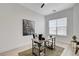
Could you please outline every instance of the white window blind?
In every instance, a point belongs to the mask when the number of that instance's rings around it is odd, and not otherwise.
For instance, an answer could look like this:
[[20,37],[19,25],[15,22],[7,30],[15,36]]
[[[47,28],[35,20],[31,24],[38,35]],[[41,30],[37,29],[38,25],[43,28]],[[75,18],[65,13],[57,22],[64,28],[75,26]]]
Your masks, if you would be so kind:
[[66,37],[67,33],[67,17],[64,18],[56,19],[54,19],[49,21],[49,34],[54,35],[65,35]]

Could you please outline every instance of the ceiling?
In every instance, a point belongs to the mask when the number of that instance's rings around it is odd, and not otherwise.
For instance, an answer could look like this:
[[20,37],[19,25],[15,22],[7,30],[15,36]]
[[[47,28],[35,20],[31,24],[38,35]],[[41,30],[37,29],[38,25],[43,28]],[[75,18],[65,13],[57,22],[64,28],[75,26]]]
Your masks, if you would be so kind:
[[74,6],[74,3],[44,3],[46,4],[42,7],[44,8],[41,8],[42,3],[21,3],[21,5],[29,9],[31,9],[31,10],[43,15],[47,15],[53,13],[55,13],[55,11],[52,10],[56,10],[56,12],[58,12],[63,10],[66,9],[70,8]]

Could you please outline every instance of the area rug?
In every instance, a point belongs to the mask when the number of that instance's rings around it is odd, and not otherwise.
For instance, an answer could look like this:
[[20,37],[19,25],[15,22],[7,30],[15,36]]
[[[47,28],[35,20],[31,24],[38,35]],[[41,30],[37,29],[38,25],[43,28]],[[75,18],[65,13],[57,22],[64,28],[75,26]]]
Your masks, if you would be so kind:
[[[46,50],[47,55],[45,56],[60,56],[62,53],[64,49],[64,48],[57,46],[56,45],[55,49],[52,50],[52,49],[47,48],[47,52]],[[26,50],[18,53],[19,56],[32,56],[32,48],[27,50]]]

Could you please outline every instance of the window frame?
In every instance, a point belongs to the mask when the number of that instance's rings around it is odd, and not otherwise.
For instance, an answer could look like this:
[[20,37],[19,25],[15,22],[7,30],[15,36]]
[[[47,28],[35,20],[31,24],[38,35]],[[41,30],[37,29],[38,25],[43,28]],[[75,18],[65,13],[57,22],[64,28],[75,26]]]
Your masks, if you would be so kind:
[[[50,31],[47,32],[49,32],[49,35],[52,35],[57,36],[55,35],[60,36],[67,36],[68,35],[67,31],[68,33],[67,28],[68,28],[67,24],[68,22],[67,21],[67,17],[63,17],[61,18],[53,19],[51,20],[56,20],[56,30],[56,34],[50,34]],[[57,27],[58,29],[57,24],[57,20],[61,19],[65,18],[66,18],[66,35],[59,35],[58,32],[57,34],[58,30]],[[49,29],[50,30],[50,27],[48,25]],[[48,24],[50,20],[51,21],[50,19],[48,22]],[[65,27],[65,26],[64,25],[64,27]]]

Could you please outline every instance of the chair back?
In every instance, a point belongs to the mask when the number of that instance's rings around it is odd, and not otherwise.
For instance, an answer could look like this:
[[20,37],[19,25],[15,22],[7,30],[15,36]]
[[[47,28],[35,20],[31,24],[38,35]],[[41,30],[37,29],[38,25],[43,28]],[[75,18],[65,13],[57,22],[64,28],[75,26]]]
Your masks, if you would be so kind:
[[42,40],[42,34],[39,34],[39,40]]
[[35,39],[35,34],[33,34],[33,38]]
[[77,37],[75,35],[71,38],[75,41],[76,41]]

